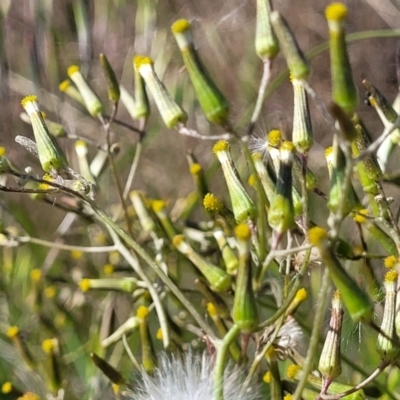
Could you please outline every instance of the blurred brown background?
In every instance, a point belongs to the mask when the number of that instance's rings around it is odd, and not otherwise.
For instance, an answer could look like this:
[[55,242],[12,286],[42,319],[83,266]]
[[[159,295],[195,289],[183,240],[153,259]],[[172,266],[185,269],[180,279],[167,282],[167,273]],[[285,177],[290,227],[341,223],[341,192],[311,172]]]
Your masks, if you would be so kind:
[[[218,127],[210,126],[205,120],[194,97],[175,42],[170,31],[171,24],[178,18],[186,18],[193,22],[195,39],[201,55],[215,80],[231,103],[231,120],[239,131],[245,127],[255,102],[262,66],[254,51],[255,17],[256,1],[164,0],[130,0],[74,1],[57,0],[27,1],[0,1],[2,15],[1,22],[0,53],[1,75],[0,145],[6,146],[10,158],[21,168],[39,163],[13,141],[16,134],[32,136],[31,128],[19,119],[21,97],[33,93],[38,94],[41,106],[51,119],[61,122],[70,133],[77,133],[104,142],[100,125],[88,117],[87,112],[58,91],[58,84],[67,77],[66,70],[70,64],[79,64],[93,86],[106,103],[105,85],[98,61],[98,53],[106,54],[121,81],[128,89],[132,89],[132,56],[139,53],[153,56],[157,70],[168,88],[183,106],[190,116],[189,125],[205,134],[221,132]],[[187,194],[192,189],[192,181],[188,171],[185,153],[189,148],[206,167],[214,158],[210,150],[213,143],[180,136],[163,126],[154,107],[148,126],[148,136],[134,187],[145,189],[150,195],[174,199]],[[397,92],[395,65],[396,38],[375,38],[350,43],[349,48],[354,77],[360,89],[360,103],[359,112],[375,137],[381,133],[382,126],[372,109],[363,104],[364,91],[359,84],[363,78],[369,78],[391,101]],[[274,1],[274,7],[286,18],[304,51],[308,51],[327,40],[328,36],[324,10],[329,1],[284,1]],[[343,2],[350,8],[346,28],[349,33],[375,29],[396,29],[400,18],[400,5],[395,1],[383,0],[353,1]],[[293,107],[292,90],[289,82],[285,81],[266,101],[256,131],[261,136],[269,129],[279,126],[290,139]],[[311,165],[321,177],[326,173],[322,154],[323,148],[331,144],[330,130],[317,108],[312,104],[313,126],[317,140],[311,159]],[[329,56],[326,50],[311,61],[313,69],[310,83],[322,98],[328,103],[330,94]],[[114,139],[123,145],[117,160],[122,182],[126,176],[137,138],[128,130],[116,126]],[[273,66],[273,77],[277,76],[286,66],[280,54]],[[109,203],[115,199],[111,190],[102,190],[97,201]],[[121,104],[118,114],[119,119],[135,125]],[[72,163],[73,158],[71,141],[60,139]],[[105,188],[113,184],[110,177],[105,177],[102,184]],[[214,190],[218,191],[218,186],[223,180],[217,178]],[[44,210],[34,209],[38,219]]]

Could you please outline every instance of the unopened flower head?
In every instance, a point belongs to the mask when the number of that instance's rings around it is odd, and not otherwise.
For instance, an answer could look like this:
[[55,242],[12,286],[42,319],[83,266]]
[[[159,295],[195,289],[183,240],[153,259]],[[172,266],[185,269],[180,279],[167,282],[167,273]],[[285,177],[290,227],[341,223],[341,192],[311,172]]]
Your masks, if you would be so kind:
[[117,79],[115,73],[110,64],[106,56],[102,52],[99,56],[100,64],[103,70],[107,85],[107,91],[109,100],[115,103],[119,102],[120,96],[120,90]]
[[283,52],[292,77],[298,79],[305,79],[309,76],[310,70],[308,62],[300,49],[295,37],[291,31],[283,17],[276,11],[271,12],[271,22],[278,39]]
[[187,115],[183,109],[177,104],[158,77],[154,69],[153,62],[151,58],[138,55],[134,59],[134,67],[140,74],[146,83],[148,88],[152,94],[162,118],[167,127],[171,129],[175,127],[179,123],[184,123],[187,119]]
[[294,112],[293,125],[292,140],[298,152],[305,155],[309,152],[314,142],[311,120],[308,103],[307,95],[304,86],[300,80],[292,78],[292,82],[294,93]]
[[348,187],[348,191],[343,194],[343,188],[345,176],[346,164],[346,158],[339,144],[337,136],[335,134],[333,142],[333,146],[325,150],[325,155],[327,162],[330,179],[330,187],[328,203],[328,207],[331,212],[342,212],[343,217],[348,215],[353,209],[360,208],[360,204],[355,191],[351,183]]
[[196,96],[207,119],[211,122],[217,124],[222,124],[226,122],[229,111],[229,107],[225,98],[215,84],[202,62],[194,46],[190,22],[184,19],[180,19],[173,24],[171,28],[180,49],[182,57],[191,81],[195,90]]
[[175,247],[191,261],[199,270],[204,276],[209,283],[211,288],[218,292],[228,291],[231,287],[231,276],[228,275],[227,272],[217,266],[212,264],[205,259],[191,247],[189,243],[185,239],[183,235],[176,235],[173,239],[173,243]]
[[229,143],[225,141],[219,141],[214,145],[213,150],[221,165],[223,171],[230,196],[234,215],[237,222],[243,222],[250,218],[255,218],[256,209],[254,204],[250,197],[245,190],[239,178],[231,156]]
[[334,284],[339,291],[343,302],[353,320],[357,322],[361,320],[369,323],[373,317],[373,305],[369,297],[357,284],[354,280],[343,267],[333,252],[328,233],[325,229],[317,226],[315,226],[308,231],[308,241],[319,249],[323,263],[329,270],[331,278]]
[[294,216],[294,208],[292,194],[292,165],[295,148],[291,142],[283,142],[280,151],[280,164],[277,185],[275,194],[271,202],[270,209],[268,215],[268,221],[270,225],[278,235],[281,235],[294,227],[295,223]]
[[59,89],[62,93],[63,92],[73,99],[78,102],[82,105],[85,106],[85,102],[82,96],[75,86],[72,85],[70,80],[66,79],[59,84]]
[[65,158],[61,151],[50,135],[47,127],[39,108],[39,107],[36,95],[29,95],[22,99],[21,103],[31,120],[39,157],[42,168],[45,172],[53,173],[59,171],[67,165]]
[[335,291],[332,300],[332,306],[330,323],[328,332],[325,340],[323,349],[320,357],[318,369],[322,373],[325,385],[329,385],[331,381],[341,374],[342,369],[341,368],[341,332],[343,316],[343,311],[340,296],[340,292]]
[[239,252],[238,262],[238,270],[237,274],[235,295],[232,313],[232,317],[236,325],[242,330],[249,333],[259,322],[258,310],[252,286],[252,274],[250,250],[250,245],[251,231],[249,226],[243,222],[235,228],[235,234],[237,239]]
[[273,30],[270,19],[271,7],[272,9],[270,0],[257,0],[256,28],[256,32],[255,45],[257,55],[263,60],[268,59],[272,59],[278,54],[279,50],[279,43]]
[[95,117],[101,115],[104,111],[103,105],[101,101],[97,95],[90,86],[86,80],[81,74],[80,69],[77,65],[73,65],[68,68],[68,76],[75,84],[84,101],[86,107],[88,111],[91,115]]
[[356,109],[358,104],[358,99],[357,90],[353,80],[351,67],[349,62],[346,43],[345,39],[344,22],[347,15],[347,9],[345,5],[341,3],[331,3],[326,9],[326,16],[328,23],[330,38],[330,51],[331,65],[332,87],[332,99],[337,104],[348,114],[352,115]]
[[381,332],[378,336],[377,343],[377,350],[383,360],[390,361],[394,359],[399,353],[398,345],[394,341],[397,339],[395,333],[395,328],[397,329],[396,313],[397,315],[398,313],[396,309],[398,272],[393,269],[386,273],[384,283],[386,294],[382,323],[380,328]]

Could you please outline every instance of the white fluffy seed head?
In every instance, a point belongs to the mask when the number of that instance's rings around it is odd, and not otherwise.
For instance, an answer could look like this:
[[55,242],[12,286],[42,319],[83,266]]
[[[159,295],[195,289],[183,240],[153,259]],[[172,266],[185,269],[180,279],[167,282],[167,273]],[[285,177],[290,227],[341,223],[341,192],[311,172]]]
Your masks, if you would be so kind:
[[[195,355],[190,351],[181,357],[171,356],[164,354],[159,358],[159,368],[153,376],[148,375],[144,371],[141,375],[141,381],[136,385],[136,389],[129,396],[130,399],[139,400],[213,400],[214,385],[213,376],[213,360],[205,354]],[[224,400],[257,400],[254,388],[250,393],[240,394],[241,385],[246,375],[243,370],[228,367],[225,374],[224,389]]]

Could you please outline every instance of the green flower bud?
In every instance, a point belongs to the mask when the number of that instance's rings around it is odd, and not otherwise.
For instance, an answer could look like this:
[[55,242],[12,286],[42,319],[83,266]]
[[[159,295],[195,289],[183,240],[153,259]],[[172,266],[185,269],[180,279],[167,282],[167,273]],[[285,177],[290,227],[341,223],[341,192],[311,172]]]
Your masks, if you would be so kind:
[[139,325],[139,329],[141,345],[142,365],[144,370],[148,373],[153,373],[157,367],[156,362],[156,357],[150,335],[148,319],[149,309],[145,305],[139,306],[136,315],[141,321]]
[[195,251],[185,240],[184,235],[178,235],[173,238],[173,243],[176,248],[183,254],[196,266],[206,279],[209,283],[212,289],[218,292],[228,291],[231,287],[231,277],[222,269],[208,262]]
[[62,386],[61,373],[59,344],[56,338],[46,339],[42,342],[42,350],[46,353],[48,357],[45,363],[45,369],[49,377],[49,382],[52,391],[57,392]]
[[59,84],[59,89],[62,93],[63,92],[73,99],[78,102],[82,105],[85,106],[85,102],[82,96],[79,92],[76,87],[71,84],[70,80],[66,79],[68,80],[65,80]]
[[[365,192],[374,195],[380,194],[376,182],[382,178],[382,171],[378,163],[375,155],[372,154],[363,158],[361,161],[357,163],[358,176],[361,184]],[[354,157],[358,157],[361,153],[367,149],[371,141],[365,128],[361,121],[356,117],[354,117],[355,128],[357,133],[357,137],[352,143],[352,153]]]
[[43,170],[48,173],[54,173],[54,171],[59,171],[68,165],[66,160],[59,147],[50,135],[47,127],[39,108],[37,97],[33,95],[28,95],[20,102],[29,116],[31,121],[36,142],[39,159]]
[[271,178],[267,169],[262,159],[261,153],[253,153],[252,156],[255,168],[258,174],[265,193],[269,203],[271,202],[275,193],[276,189],[275,184]]
[[169,93],[162,82],[159,79],[154,69],[152,58],[140,56],[135,56],[134,61],[134,67],[140,74],[144,80],[148,88],[152,94],[158,109],[164,122],[168,128],[172,129],[179,123],[183,123],[187,121],[187,115],[179,105],[175,101]]
[[319,249],[322,260],[324,264],[329,270],[331,278],[334,284],[339,291],[344,304],[346,307],[352,319],[356,322],[363,321],[367,323],[372,322],[373,316],[373,306],[371,300],[364,291],[360,289],[353,279],[348,274],[334,254],[330,243],[328,235],[325,229],[324,229],[317,226],[310,229],[308,235],[309,242]]
[[107,88],[107,92],[109,100],[115,103],[119,102],[120,96],[120,90],[117,79],[115,73],[110,64],[106,56],[102,52],[99,56],[100,64],[102,68],[106,80]]
[[135,210],[138,217],[143,230],[149,233],[155,230],[155,222],[151,217],[145,204],[144,194],[139,191],[130,191],[129,197]]
[[138,281],[134,278],[126,277],[124,278],[115,278],[93,279],[83,279],[79,282],[79,286],[82,291],[85,292],[89,290],[112,290],[130,293],[133,293],[138,287]]
[[[267,134],[268,148],[268,152],[273,164],[275,170],[276,176],[279,176],[280,167],[281,163],[281,153],[279,149],[282,143],[282,136],[280,130],[272,130]],[[300,194],[294,185],[292,183],[292,198],[295,218],[302,214],[302,199]],[[294,155],[292,158],[292,167],[293,169],[296,157]],[[299,170],[299,177],[301,174],[301,167]]]
[[136,316],[132,316],[120,326],[120,327],[116,329],[116,331],[106,338],[101,342],[101,347],[106,348],[120,340],[125,335],[133,331],[138,329],[141,322],[141,319]]
[[335,291],[333,295],[332,302],[331,318],[330,321],[329,330],[326,337],[321,355],[319,361],[318,370],[322,373],[323,379],[323,387],[327,388],[334,379],[340,375],[342,371],[341,364],[341,354],[340,350],[341,346],[341,334],[343,315],[342,305],[339,291]]
[[378,335],[377,344],[377,350],[383,360],[387,361],[391,361],[396,358],[399,353],[399,349],[397,341],[398,340],[395,334],[395,317],[398,312],[396,310],[397,285],[398,275],[397,271],[391,269],[385,276],[384,284],[386,292],[382,324],[380,328],[381,333]]
[[242,223],[235,228],[235,232],[238,244],[239,256],[238,261],[239,261],[234,301],[232,312],[232,317],[235,324],[243,331],[250,332],[258,325],[259,321],[257,303],[256,303],[252,286],[252,281],[251,260],[250,249],[251,231],[247,224]]
[[[222,298],[216,293],[210,290],[206,283],[201,279],[196,279],[195,282],[196,287],[203,296],[208,303],[213,305],[213,309],[217,315],[221,318],[226,319],[230,317],[230,311],[228,307]],[[208,305],[207,308],[208,310]]]
[[347,193],[343,193],[343,184],[345,177],[346,159],[339,145],[337,136],[335,134],[333,141],[333,146],[325,150],[325,155],[327,162],[330,179],[330,188],[328,200],[328,209],[332,212],[337,213],[340,209],[343,217],[347,216],[352,210],[362,208],[356,193],[351,183]]
[[187,20],[181,19],[173,24],[171,28],[180,49],[183,60],[192,83],[198,100],[208,121],[219,125],[223,124],[227,121],[229,110],[228,103],[213,81],[203,64],[195,49],[191,32],[191,25]]
[[268,214],[268,220],[269,224],[277,235],[282,235],[295,226],[293,201],[292,194],[292,162],[295,149],[293,144],[289,142],[283,142],[281,149],[280,165],[275,195],[272,200]]
[[195,162],[192,160],[189,161],[190,165],[190,172],[193,178],[194,182],[196,186],[197,192],[200,198],[203,199],[204,197],[208,192],[208,190],[204,171],[202,167],[199,163]]
[[332,99],[337,104],[347,113],[351,116],[355,111],[358,104],[358,99],[357,90],[352,77],[351,67],[349,62],[345,38],[344,22],[347,15],[347,9],[345,5],[341,3],[333,3],[326,7],[326,17],[328,24],[330,39],[331,76],[332,78]]
[[382,246],[389,254],[393,254],[398,255],[397,247],[392,237],[390,236],[384,231],[372,220],[367,217],[368,211],[365,209],[361,209],[356,212],[353,217],[354,221],[360,224],[368,230],[374,238],[378,244]]
[[222,254],[222,258],[223,258],[227,273],[230,275],[236,275],[238,266],[238,260],[234,252],[231,248],[227,242],[224,234],[221,229],[216,229],[213,231],[213,235],[217,242],[219,248]]
[[286,60],[291,76],[296,79],[305,79],[309,76],[310,70],[308,62],[299,47],[295,37],[288,26],[286,22],[283,18],[276,10],[271,13],[271,22],[278,39]]
[[255,205],[245,190],[241,183],[230,154],[230,147],[227,141],[219,141],[213,146],[213,151],[221,164],[225,178],[232,204],[233,211],[236,221],[240,223],[245,221],[249,218],[254,218],[256,213]]
[[68,68],[68,76],[75,84],[84,101],[86,107],[88,111],[92,116],[96,117],[100,115],[104,112],[104,108],[99,98],[82,75],[80,71],[78,66],[73,65]]
[[256,32],[255,45],[257,55],[262,59],[272,59],[278,54],[279,50],[279,44],[275,34],[272,28],[270,18],[271,8],[271,4],[270,0],[257,0],[256,28]]
[[77,140],[75,143],[75,150],[77,155],[79,167],[79,170],[81,174],[85,179],[94,184],[96,183],[90,168],[89,162],[87,157],[88,151],[86,142],[82,140]]
[[298,152],[304,155],[308,154],[314,142],[314,140],[308,103],[307,95],[303,83],[298,79],[292,78],[292,82],[294,93],[294,108],[293,127],[292,140]]
[[153,200],[151,203],[152,210],[153,210],[160,222],[165,232],[171,241],[178,232],[169,217],[166,210],[165,206],[165,202],[162,200]]

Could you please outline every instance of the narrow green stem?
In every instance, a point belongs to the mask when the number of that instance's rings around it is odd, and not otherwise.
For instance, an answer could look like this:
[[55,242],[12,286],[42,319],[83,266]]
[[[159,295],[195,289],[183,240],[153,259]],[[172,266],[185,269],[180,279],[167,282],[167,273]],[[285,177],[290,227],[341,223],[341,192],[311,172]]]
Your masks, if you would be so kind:
[[217,350],[217,355],[215,367],[214,372],[214,400],[224,400],[224,374],[227,362],[229,351],[230,346],[239,334],[240,330],[237,325],[233,325],[223,339],[220,346]]
[[307,354],[304,365],[302,370],[302,374],[294,394],[293,395],[293,400],[300,400],[302,397],[302,393],[307,383],[308,375],[311,373],[314,363],[315,356],[318,348],[320,330],[323,322],[324,314],[328,297],[326,294],[330,285],[329,269],[325,269],[322,279],[321,286],[317,300],[314,321]]

